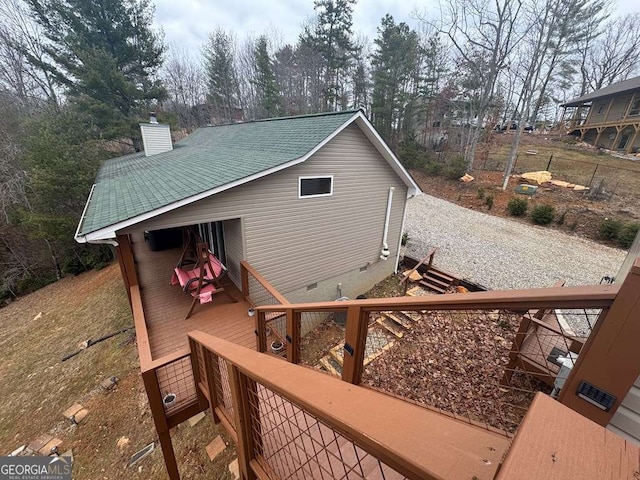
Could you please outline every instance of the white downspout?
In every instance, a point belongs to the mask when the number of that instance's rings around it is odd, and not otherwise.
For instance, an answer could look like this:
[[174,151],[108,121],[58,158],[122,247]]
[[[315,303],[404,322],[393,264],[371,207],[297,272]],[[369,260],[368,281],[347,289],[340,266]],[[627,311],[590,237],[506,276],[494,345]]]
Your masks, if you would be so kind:
[[400,233],[400,237],[398,242],[396,258],[395,265],[394,273],[398,273],[399,261],[400,253],[402,245],[403,234],[404,234],[407,206],[407,202],[405,199],[405,204],[404,204],[402,221]]
[[392,204],[393,197],[394,187],[390,187],[389,189],[384,229],[383,237],[383,241],[380,259],[387,260],[390,254],[387,242],[389,224]]

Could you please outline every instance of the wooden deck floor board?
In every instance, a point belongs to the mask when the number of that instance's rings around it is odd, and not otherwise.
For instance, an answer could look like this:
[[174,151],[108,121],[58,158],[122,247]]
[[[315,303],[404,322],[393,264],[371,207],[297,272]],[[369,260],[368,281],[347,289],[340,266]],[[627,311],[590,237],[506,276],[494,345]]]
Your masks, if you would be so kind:
[[236,343],[252,349],[256,348],[254,318],[246,315],[250,305],[242,300],[242,293],[227,279],[226,291],[239,302],[233,303],[225,294],[217,294],[211,303],[196,306],[190,319],[183,320],[193,299],[181,290],[179,286],[169,284],[175,266],[179,259],[181,252],[180,248],[153,252],[149,248],[142,234],[134,234],[132,238],[133,251],[135,256],[152,357],[154,360],[188,346],[187,333],[194,330],[202,331]]

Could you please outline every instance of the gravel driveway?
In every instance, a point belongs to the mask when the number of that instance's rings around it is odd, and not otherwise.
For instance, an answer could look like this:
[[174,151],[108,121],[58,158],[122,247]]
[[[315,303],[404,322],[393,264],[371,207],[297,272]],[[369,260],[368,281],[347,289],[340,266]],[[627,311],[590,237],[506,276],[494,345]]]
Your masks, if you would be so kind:
[[567,281],[566,285],[597,284],[604,275],[616,275],[626,255],[625,251],[604,246],[594,242],[559,232],[550,228],[534,226],[468,209],[435,197],[423,194],[408,201],[405,228],[409,235],[408,256],[421,259],[431,247],[440,247],[435,256],[434,265],[448,272],[493,289],[514,289],[552,286],[559,278]]

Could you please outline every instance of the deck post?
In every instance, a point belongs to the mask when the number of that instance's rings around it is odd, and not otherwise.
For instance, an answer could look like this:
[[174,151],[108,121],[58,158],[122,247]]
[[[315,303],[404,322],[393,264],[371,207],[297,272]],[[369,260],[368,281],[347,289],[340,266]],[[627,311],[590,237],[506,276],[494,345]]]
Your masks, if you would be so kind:
[[129,235],[118,235],[117,238],[118,245],[115,247],[116,255],[129,300],[130,307],[132,304],[131,294],[130,290],[132,285],[138,285],[137,275],[135,265],[135,261],[132,250]]
[[343,363],[342,380],[357,385],[361,383],[364,359],[368,326],[368,312],[363,311],[358,305],[348,307],[347,314]]
[[170,480],[180,480],[180,476],[174,451],[171,439],[169,426],[165,414],[159,385],[155,370],[142,371],[142,376],[157,433],[159,438],[165,463]]
[[[201,388],[206,388],[208,384],[208,378],[202,378],[199,362],[198,351],[202,347],[189,337],[188,341],[190,349],[190,357],[196,390],[198,400],[198,404],[201,411],[206,410],[209,405],[206,397],[201,389]],[[203,369],[206,367],[203,364]]]
[[122,261],[128,281],[128,286],[139,285],[133,252],[129,235],[117,235],[116,239],[119,245],[119,251],[122,255]]
[[207,349],[203,347],[203,352],[209,397],[209,403],[212,415],[215,423],[219,423],[220,419],[216,411],[218,407],[219,401],[215,386],[216,371],[219,376],[219,366],[217,357],[213,358],[213,354]]
[[131,286],[127,275],[126,268],[124,264],[123,257],[122,247],[118,244],[115,248],[116,256],[123,281],[129,301],[131,307],[131,294],[130,290]]
[[[603,312],[583,348],[558,398],[560,402],[604,427],[608,424],[636,380],[640,374],[640,357],[637,353],[638,349],[637,339],[640,338],[640,258],[636,259],[609,310]],[[606,411],[578,396],[578,389],[583,381],[615,397],[615,403]]]
[[243,262],[240,263],[241,271],[241,288],[244,301],[251,303],[250,300],[249,284],[248,271],[246,267]]
[[264,353],[267,351],[266,330],[266,313],[263,311],[257,311],[255,318],[256,348],[258,352]]
[[294,311],[293,309],[286,309],[286,339],[288,344],[287,349],[287,362],[298,364],[300,359],[300,334],[301,312]]
[[[252,388],[256,389],[256,384],[240,372],[237,366],[227,362],[229,377],[229,382],[234,408],[234,420],[237,436],[236,452],[237,450],[239,469],[243,480],[253,480],[257,478],[251,466],[251,461],[255,459],[255,451],[253,439],[251,414],[252,410],[251,401],[249,397],[249,389]],[[254,398],[257,399],[257,394],[254,389]]]

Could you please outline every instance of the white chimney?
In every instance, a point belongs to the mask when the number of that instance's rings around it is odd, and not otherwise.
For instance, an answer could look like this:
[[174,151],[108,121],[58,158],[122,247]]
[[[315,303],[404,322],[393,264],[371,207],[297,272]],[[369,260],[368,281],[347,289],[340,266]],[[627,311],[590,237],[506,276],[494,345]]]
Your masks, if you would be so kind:
[[169,151],[173,149],[170,129],[170,125],[160,124],[158,123],[155,114],[150,114],[150,123],[142,123],[140,124],[145,156],[150,156]]

